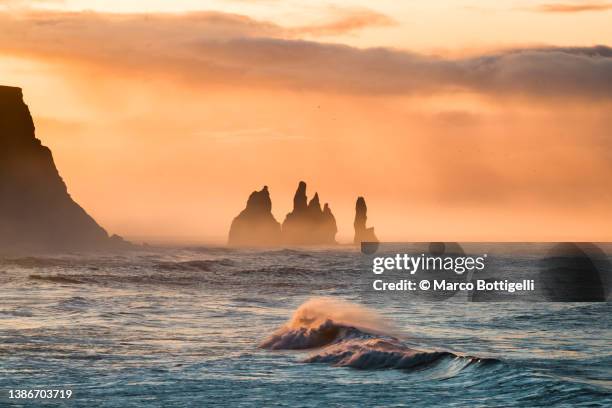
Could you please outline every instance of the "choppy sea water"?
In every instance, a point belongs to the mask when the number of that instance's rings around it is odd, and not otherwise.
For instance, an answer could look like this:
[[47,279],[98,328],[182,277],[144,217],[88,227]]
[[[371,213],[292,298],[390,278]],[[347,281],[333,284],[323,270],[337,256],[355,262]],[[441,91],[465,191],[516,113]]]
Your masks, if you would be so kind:
[[[483,303],[419,301],[393,304],[365,298],[354,286],[359,274],[359,253],[354,249],[253,251],[221,248],[167,248],[120,255],[75,255],[0,259],[0,406],[56,406],[111,407],[164,406],[467,406],[526,407],[549,406],[612,406],[612,324],[610,303]],[[9,400],[9,389],[71,389],[73,393],[71,400]]]

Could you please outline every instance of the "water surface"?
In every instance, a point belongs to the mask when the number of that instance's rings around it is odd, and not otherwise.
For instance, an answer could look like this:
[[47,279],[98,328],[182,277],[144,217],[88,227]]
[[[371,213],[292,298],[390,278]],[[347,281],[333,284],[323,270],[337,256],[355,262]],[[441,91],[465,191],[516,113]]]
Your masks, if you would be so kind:
[[[67,405],[88,407],[185,406],[518,406],[612,406],[612,332],[610,303],[511,303],[413,302],[389,304],[364,298],[354,285],[359,275],[359,254],[350,249],[249,251],[220,248],[194,248],[186,249],[156,249],[129,255],[64,256],[2,259],[0,263],[0,406],[57,406],[57,401],[21,401],[8,399],[8,389],[62,388],[74,391]],[[265,349],[258,346],[286,323],[296,309],[313,297],[326,297],[360,304],[383,316],[394,332],[373,334],[365,330],[340,347],[364,347],[380,341],[397,341],[392,347],[426,353],[443,353],[421,364],[383,364],[378,350],[367,349],[357,364],[349,364],[328,348]]]

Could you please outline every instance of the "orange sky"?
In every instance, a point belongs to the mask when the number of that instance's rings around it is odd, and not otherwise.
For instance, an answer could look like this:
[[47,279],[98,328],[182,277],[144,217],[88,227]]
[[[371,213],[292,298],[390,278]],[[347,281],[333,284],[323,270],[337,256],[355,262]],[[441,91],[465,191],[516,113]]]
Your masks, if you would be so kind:
[[611,138],[612,86],[612,7],[605,2],[468,1],[406,2],[327,2],[217,0],[203,3],[195,1],[4,1],[0,1],[0,73],[4,85],[22,86],[37,127],[37,136],[53,150],[56,163],[74,198],[110,232],[138,239],[191,242],[224,241],[231,219],[242,209],[250,191],[269,185],[275,217],[282,223],[299,180],[307,181],[310,195],[318,191],[323,202],[329,202],[338,222],[340,241],[350,241],[355,198],[364,194],[369,207],[369,220],[382,240],[612,240],[612,142]]

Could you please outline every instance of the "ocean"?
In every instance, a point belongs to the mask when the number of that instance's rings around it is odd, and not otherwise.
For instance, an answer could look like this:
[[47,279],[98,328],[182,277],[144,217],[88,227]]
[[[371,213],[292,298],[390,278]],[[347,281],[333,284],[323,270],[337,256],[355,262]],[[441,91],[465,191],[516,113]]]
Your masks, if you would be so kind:
[[[354,286],[360,275],[361,253],[352,248],[316,249],[244,250],[216,247],[168,248],[150,248],[118,255],[104,254],[1,258],[0,269],[0,406],[149,407],[351,406],[360,407],[394,406],[505,407],[612,407],[612,306],[608,303],[554,303],[435,301],[419,299],[403,302],[389,302],[366,296]],[[10,399],[10,390],[35,390],[40,389],[71,390],[70,399]],[[506,268],[519,267],[521,255],[514,253]]]

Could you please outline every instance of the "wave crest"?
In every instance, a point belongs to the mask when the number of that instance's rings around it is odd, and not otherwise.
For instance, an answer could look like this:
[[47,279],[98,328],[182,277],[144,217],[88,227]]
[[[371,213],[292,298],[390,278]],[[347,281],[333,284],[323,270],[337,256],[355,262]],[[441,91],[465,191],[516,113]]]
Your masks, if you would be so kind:
[[360,331],[356,328],[338,325],[331,320],[327,320],[315,327],[300,327],[293,329],[286,327],[278,331],[260,344],[260,347],[275,350],[290,350],[309,349],[321,347],[353,337],[362,337],[368,335]]
[[342,301],[325,298],[316,298],[308,301],[299,307],[288,322],[260,344],[260,347],[273,350],[296,350],[319,349],[314,353],[301,361],[307,363],[325,363],[330,365],[360,369],[413,369],[433,365],[444,361],[449,362],[459,360],[462,369],[474,363],[498,361],[467,356],[459,356],[447,351],[424,351],[411,348],[402,342],[382,317],[369,309]]
[[349,340],[333,345],[319,353],[302,360],[308,363],[325,363],[337,366],[361,369],[384,369],[388,368],[399,369],[410,369],[434,363],[441,359],[448,357],[458,357],[450,352],[428,352],[411,349],[396,341],[377,338],[369,339]]

